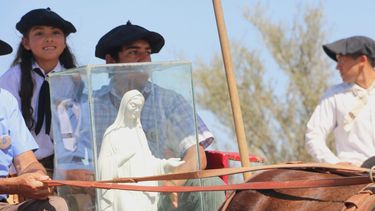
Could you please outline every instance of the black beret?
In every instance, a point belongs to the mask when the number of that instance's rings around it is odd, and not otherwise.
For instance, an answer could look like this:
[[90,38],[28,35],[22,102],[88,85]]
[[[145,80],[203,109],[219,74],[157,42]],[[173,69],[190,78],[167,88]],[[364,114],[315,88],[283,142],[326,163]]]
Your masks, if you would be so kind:
[[324,45],[323,44],[323,49],[328,56],[332,59],[336,61],[337,61],[336,55],[366,55],[370,59],[375,62],[375,41],[372,39],[368,37],[362,36],[354,36],[347,38],[338,40],[334,42]]
[[140,26],[131,24],[129,20],[126,25],[121,25],[111,30],[102,37],[98,42],[96,46],[95,52],[95,56],[102,59],[105,59],[105,55],[112,51],[113,49],[121,47],[126,44],[141,39],[148,41],[151,47],[151,53],[158,53],[165,43],[164,38],[160,34],[146,29]]
[[4,55],[8,54],[12,52],[12,47],[8,44],[5,42],[1,40],[0,41],[0,55]]
[[65,20],[56,13],[51,10],[50,8],[45,8],[47,9],[38,9],[32,10],[24,15],[16,25],[16,29],[21,33],[24,35],[29,31],[29,29],[35,26],[41,25],[50,26],[56,27],[62,30],[65,34],[66,35],[76,32],[76,30],[73,24],[68,21]]

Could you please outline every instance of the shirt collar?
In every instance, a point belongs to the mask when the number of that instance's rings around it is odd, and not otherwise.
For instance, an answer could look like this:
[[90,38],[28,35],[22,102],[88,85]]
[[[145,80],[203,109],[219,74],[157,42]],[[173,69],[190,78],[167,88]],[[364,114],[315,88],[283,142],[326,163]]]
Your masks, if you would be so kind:
[[352,85],[351,83],[351,88],[350,90],[352,91],[353,95],[357,97],[361,97],[365,95],[370,95],[375,93],[375,81],[374,81],[371,86],[367,89],[364,88],[358,85],[353,83]]
[[[62,65],[60,63],[59,61],[52,71],[48,72],[50,73],[55,72],[60,72],[64,69]],[[37,68],[41,69],[43,74],[45,75],[45,70],[39,66],[35,61],[32,66],[32,69]]]

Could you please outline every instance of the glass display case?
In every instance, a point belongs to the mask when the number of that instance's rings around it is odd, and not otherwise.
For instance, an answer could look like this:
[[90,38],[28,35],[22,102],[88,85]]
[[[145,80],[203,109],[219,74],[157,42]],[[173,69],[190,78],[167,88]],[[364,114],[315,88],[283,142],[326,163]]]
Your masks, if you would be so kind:
[[[107,180],[115,178],[156,175],[174,172],[183,163],[181,159],[188,148],[195,147],[195,159],[198,160],[200,156],[196,147],[198,138],[192,81],[191,62],[172,62],[154,63],[138,63],[103,65],[90,65],[51,74],[49,79],[51,98],[53,138],[55,147],[55,160],[54,179],[81,180]],[[58,194],[67,200],[71,210],[104,210],[112,206],[113,210],[157,210],[158,202],[162,196],[158,193],[139,193],[127,191],[84,189],[68,187],[58,187]],[[142,182],[140,185],[162,185],[162,182]],[[197,171],[200,166],[197,161]]]

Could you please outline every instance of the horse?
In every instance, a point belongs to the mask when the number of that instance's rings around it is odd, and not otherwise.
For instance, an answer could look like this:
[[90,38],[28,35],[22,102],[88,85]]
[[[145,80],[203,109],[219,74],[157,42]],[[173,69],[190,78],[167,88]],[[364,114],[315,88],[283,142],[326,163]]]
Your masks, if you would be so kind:
[[[354,185],[330,187],[307,188],[289,189],[250,190],[242,190],[234,192],[223,205],[221,210],[236,211],[244,211],[248,210],[255,211],[264,211],[309,210],[317,210],[321,211],[326,210],[342,210],[345,206],[345,201],[352,196],[357,194],[369,184],[361,184],[359,185]],[[253,175],[248,181],[249,183],[254,182],[279,181],[308,180],[315,180],[335,178],[348,176],[347,174],[338,172],[326,172],[306,170],[288,169],[271,169]],[[365,209],[367,210],[375,210],[375,198],[372,194],[371,209]],[[372,192],[375,193],[375,186],[373,186]]]

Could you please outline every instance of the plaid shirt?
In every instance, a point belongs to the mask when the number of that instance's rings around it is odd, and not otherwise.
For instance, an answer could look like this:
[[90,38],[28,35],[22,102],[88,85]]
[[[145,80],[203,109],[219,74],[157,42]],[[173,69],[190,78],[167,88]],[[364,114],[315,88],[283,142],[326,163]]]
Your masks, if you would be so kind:
[[[173,91],[161,87],[153,83],[148,82],[142,92],[146,99],[144,105],[141,115],[141,123],[149,144],[149,146],[154,156],[161,158],[176,157],[182,157],[186,150],[197,143],[196,140],[205,148],[209,146],[214,140],[213,136],[199,116],[196,116],[197,128],[197,133],[195,129],[195,116],[191,105],[179,94]],[[110,86],[104,86],[94,94],[94,112],[96,137],[98,150],[100,150],[101,141],[105,131],[114,121],[116,117],[118,109],[112,102],[117,101],[117,106],[122,99],[112,94]]]

